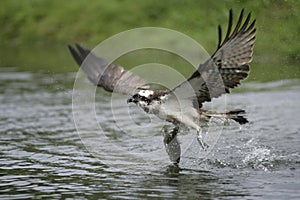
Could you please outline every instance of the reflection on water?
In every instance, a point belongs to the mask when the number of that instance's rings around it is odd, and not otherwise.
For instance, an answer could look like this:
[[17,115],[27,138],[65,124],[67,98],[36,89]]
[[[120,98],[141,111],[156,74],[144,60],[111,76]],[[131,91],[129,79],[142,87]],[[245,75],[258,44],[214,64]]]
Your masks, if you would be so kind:
[[[19,72],[9,69],[2,68],[0,75],[0,134],[0,174],[0,198],[65,198],[69,197],[133,199],[148,198],[174,199],[199,198],[218,198],[239,199],[243,197],[252,199],[261,198],[277,199],[288,198],[299,198],[300,178],[299,134],[300,130],[299,122],[300,94],[299,80],[291,80],[275,82],[265,84],[253,83],[245,84],[243,92],[227,96],[228,108],[241,107],[248,111],[251,123],[242,127],[233,123],[225,127],[217,145],[206,160],[196,163],[186,162],[178,168],[170,165],[166,159],[161,162],[151,162],[159,159],[156,154],[151,156],[151,152],[158,151],[161,147],[161,157],[166,156],[163,147],[161,135],[150,130],[149,136],[142,133],[134,138],[118,133],[109,118],[109,96],[102,90],[97,90],[97,117],[101,119],[101,109],[106,107],[107,119],[101,123],[110,134],[113,141],[140,153],[147,152],[149,156],[145,162],[138,165],[124,165],[119,170],[103,164],[86,150],[76,131],[72,115],[72,86],[75,74],[58,74],[54,75],[41,73]],[[141,118],[147,120],[147,116],[134,110],[137,120]],[[125,108],[121,107],[114,112],[119,113],[121,118]],[[105,151],[107,144],[101,144]],[[118,141],[118,137],[128,139]]]

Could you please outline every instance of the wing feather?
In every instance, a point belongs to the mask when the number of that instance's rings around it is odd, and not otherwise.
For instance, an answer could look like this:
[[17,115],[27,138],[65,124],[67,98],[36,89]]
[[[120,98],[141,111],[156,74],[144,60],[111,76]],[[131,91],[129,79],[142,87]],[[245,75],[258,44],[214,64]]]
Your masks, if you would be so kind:
[[[241,80],[243,80],[248,76],[250,69],[248,63],[251,63],[256,30],[254,19],[249,26],[251,18],[250,12],[244,21],[244,8],[240,14],[235,28],[233,30],[233,15],[231,9],[229,13],[229,19],[227,32],[223,41],[222,38],[222,28],[218,25],[218,30],[219,38],[217,48],[215,52],[205,63],[201,64],[195,72],[185,81],[170,91],[171,96],[176,93],[182,96],[186,99],[192,100],[194,107],[201,107],[203,102],[211,101],[212,98],[216,98],[225,93],[229,93],[231,88],[238,86]],[[69,49],[75,60],[87,74],[92,83],[110,92],[114,92],[131,95],[138,89],[147,89],[146,81],[129,71],[124,70],[123,68],[114,64],[110,64],[102,58],[96,56],[89,51],[76,44],[76,49],[70,46]]]
[[76,44],[75,47],[69,45],[68,47],[73,57],[77,63],[80,67],[87,75],[90,81],[96,86],[104,88],[106,91],[132,95],[136,90],[141,88],[144,89],[150,88],[146,85],[146,81],[137,75],[129,71],[124,70],[124,68],[120,66],[114,64],[110,64],[102,58],[98,57],[90,51],[83,48],[80,45]]
[[234,30],[231,32],[233,25],[232,9],[229,14],[229,21],[226,36],[222,42],[222,31],[221,26],[218,27],[219,39],[217,49],[213,55],[204,63],[199,66],[197,71],[192,74],[190,78],[173,89],[171,93],[186,93],[187,88],[192,88],[193,90],[187,98],[193,99],[195,107],[201,107],[203,102],[209,101],[213,98],[215,98],[225,93],[230,93],[229,89],[233,88],[239,85],[241,80],[243,80],[248,76],[250,69],[248,64],[252,59],[253,48],[255,40],[255,34],[256,32],[254,19],[249,26],[251,18],[251,13],[248,14],[244,21],[244,10],[242,10]]

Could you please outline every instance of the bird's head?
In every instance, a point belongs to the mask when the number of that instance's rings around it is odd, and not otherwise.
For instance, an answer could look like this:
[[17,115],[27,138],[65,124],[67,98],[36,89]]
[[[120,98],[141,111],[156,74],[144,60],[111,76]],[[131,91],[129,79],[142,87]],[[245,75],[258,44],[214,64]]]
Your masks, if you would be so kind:
[[151,104],[153,95],[155,93],[151,90],[140,90],[139,92],[130,97],[127,101],[127,103],[134,103],[139,106],[143,108],[146,108]]

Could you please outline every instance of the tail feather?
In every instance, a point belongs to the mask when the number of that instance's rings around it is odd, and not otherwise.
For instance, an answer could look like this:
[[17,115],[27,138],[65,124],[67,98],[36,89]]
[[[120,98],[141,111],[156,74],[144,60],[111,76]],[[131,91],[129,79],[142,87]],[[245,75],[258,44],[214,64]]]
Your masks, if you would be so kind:
[[249,122],[247,119],[247,118],[244,117],[245,112],[246,114],[245,110],[239,109],[235,109],[237,110],[231,110],[225,113],[227,118],[231,119],[239,123],[240,124],[245,124]]
[[235,121],[242,125],[248,123],[248,121],[246,117],[245,116],[246,113],[245,110],[239,109],[231,110],[227,112],[223,113],[219,113],[212,111],[200,109],[200,111],[199,109],[201,115],[207,117],[207,119],[212,118],[210,117],[225,118],[230,119]]

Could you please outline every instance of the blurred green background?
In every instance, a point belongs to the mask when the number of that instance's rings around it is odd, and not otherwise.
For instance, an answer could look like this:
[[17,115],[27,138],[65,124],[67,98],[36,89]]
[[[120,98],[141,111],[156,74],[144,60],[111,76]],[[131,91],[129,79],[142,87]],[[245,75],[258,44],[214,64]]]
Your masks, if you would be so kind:
[[[14,67],[22,71],[38,71],[56,73],[76,71],[77,67],[67,49],[67,44],[79,43],[88,48],[92,49],[102,41],[115,34],[129,29],[148,26],[168,28],[179,31],[191,37],[200,43],[210,54],[214,52],[218,42],[217,27],[220,23],[225,31],[227,27],[229,8],[234,10],[234,21],[238,18],[240,10],[245,7],[246,13],[251,12],[253,17],[257,19],[257,38],[254,50],[254,58],[251,65],[252,71],[248,81],[259,81],[263,82],[276,80],[300,78],[300,12],[300,0],[289,0],[233,1],[229,0],[225,1],[197,0],[183,1],[179,0],[167,1],[158,0],[144,1],[133,0],[87,1],[81,0],[71,1],[49,0],[0,0],[0,67]],[[132,61],[139,57],[132,52],[128,58],[120,61],[123,66],[133,67],[136,62]],[[186,63],[180,59],[175,63],[173,57],[171,64],[180,69],[190,69],[182,71],[187,75],[191,72],[192,68],[185,68]],[[145,54],[162,58],[154,60],[168,63],[169,55],[149,51]]]

